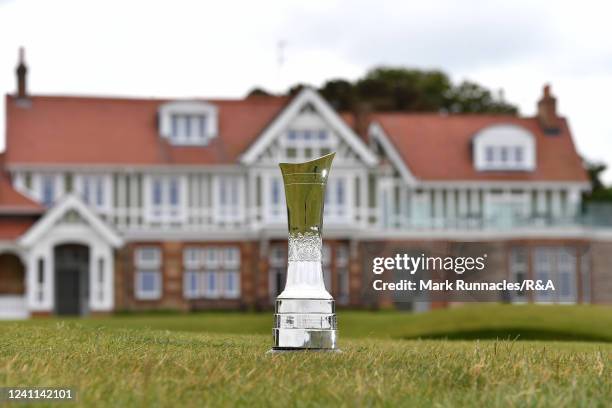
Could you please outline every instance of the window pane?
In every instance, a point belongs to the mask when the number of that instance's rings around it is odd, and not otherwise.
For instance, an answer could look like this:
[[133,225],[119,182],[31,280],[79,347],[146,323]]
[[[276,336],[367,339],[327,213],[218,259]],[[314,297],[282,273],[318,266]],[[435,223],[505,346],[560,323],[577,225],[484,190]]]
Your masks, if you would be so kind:
[[230,248],[225,248],[224,255],[224,266],[227,268],[232,268],[236,267],[240,265],[240,251],[238,248],[232,247],[228,247]]
[[187,115],[183,117],[185,129],[184,136],[187,138],[189,138],[192,132],[191,131],[191,117]]
[[53,176],[43,176],[42,181],[42,201],[43,205],[47,206],[51,206],[53,204],[55,197],[55,181]]
[[523,149],[521,146],[517,146],[516,148],[515,146],[515,159],[516,163],[522,163],[523,161]]
[[203,256],[202,252],[203,251],[199,248],[190,247],[192,248],[185,248],[183,256],[183,260],[186,267],[191,268],[198,268],[201,264],[201,260]]
[[492,146],[488,146],[486,149],[486,161],[490,163],[494,161],[494,150]]
[[320,130],[318,134],[319,141],[320,140],[327,140],[328,134],[326,130]]
[[161,252],[159,248],[155,247],[141,247],[136,249],[135,260],[136,266],[140,267],[144,267],[148,268],[151,267],[155,268],[161,266]]
[[184,293],[185,297],[190,298],[194,298],[198,296],[198,273],[195,271],[186,271],[184,277]]
[[337,181],[337,204],[339,205],[343,205],[345,196],[344,189],[344,179],[341,179]]
[[272,204],[275,205],[279,205],[280,203],[280,180],[276,178],[271,179],[272,185],[271,184],[272,194]]
[[153,198],[152,196],[153,205],[157,206],[161,206],[162,204],[163,199],[162,194],[162,183],[160,179],[154,179],[153,181],[153,185],[152,192]]
[[226,193],[227,188],[226,183],[227,183],[226,178],[222,177],[219,180],[219,189],[220,203],[222,206],[227,204],[227,191]]
[[172,115],[171,119],[172,121],[172,127],[171,136],[172,138],[176,138],[178,135],[178,115]]
[[161,293],[161,286],[160,271],[137,271],[136,288],[136,297],[143,299],[154,299],[159,297]]
[[238,205],[239,199],[239,186],[238,179],[236,178],[231,178],[230,181],[231,181],[230,186],[231,184],[231,205],[235,206]]
[[150,292],[154,291],[156,287],[156,283],[154,274],[149,272],[141,272],[141,290],[146,292]]
[[507,147],[501,147],[500,150],[500,158],[501,162],[507,162],[508,158],[508,151]]
[[199,134],[201,138],[204,138],[206,135],[206,116],[202,115],[200,115],[199,118]]
[[218,267],[219,263],[219,254],[217,249],[215,248],[206,248],[205,251],[205,265],[208,267],[214,268]]
[[173,206],[178,206],[179,204],[179,184],[177,179],[172,177],[169,181],[169,197],[170,205]]
[[85,203],[90,204],[91,204],[90,197],[90,177],[84,175],[83,180],[83,199]]
[[96,205],[99,206],[103,206],[105,200],[104,199],[104,179],[101,177],[97,177],[96,188]]
[[349,261],[349,254],[348,247],[345,245],[340,245],[336,247],[336,265],[339,266],[347,266]]
[[240,294],[240,274],[236,271],[229,271],[224,273],[225,277],[225,297],[234,298],[238,297]]

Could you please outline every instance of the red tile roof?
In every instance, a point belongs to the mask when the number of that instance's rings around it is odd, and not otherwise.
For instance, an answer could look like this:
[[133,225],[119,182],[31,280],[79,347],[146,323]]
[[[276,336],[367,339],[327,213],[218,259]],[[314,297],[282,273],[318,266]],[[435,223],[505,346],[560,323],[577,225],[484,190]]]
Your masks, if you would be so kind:
[[218,164],[235,163],[240,155],[252,141],[279,112],[287,103],[288,97],[264,97],[260,96],[237,100],[206,100],[219,108],[219,137],[214,139],[206,147],[180,147],[172,146],[159,136],[157,124],[157,109],[168,100],[89,97],[31,96],[31,106],[27,108],[17,106],[12,96],[6,95],[7,127],[6,164],[98,164],[153,165],[178,164]]
[[19,213],[34,214],[41,213],[45,210],[42,206],[20,193],[14,189],[8,176],[2,169],[4,165],[5,154],[1,153],[0,156],[0,214],[15,213]]
[[29,217],[19,217],[13,216],[9,218],[7,217],[0,217],[0,240],[15,240],[21,236],[35,223],[36,219]]
[[[506,180],[531,181],[570,181],[585,182],[589,180],[581,160],[574,147],[567,121],[562,118],[560,133],[556,135],[546,135],[536,118],[524,118],[506,115],[468,114],[446,115],[428,114],[387,113],[372,115],[372,119],[380,124],[410,170],[417,179],[429,181],[457,180],[491,180],[502,181]],[[532,172],[506,171],[476,171],[473,164],[471,145],[472,137],[479,131],[494,124],[512,124],[524,127],[535,136],[537,153],[536,170]]]
[[[239,157],[288,103],[289,98],[260,96],[234,100],[206,100],[217,106],[219,113],[219,136],[204,147],[174,147],[158,135],[157,112],[160,105],[169,101],[158,99],[130,99],[94,97],[31,96],[31,106],[27,108],[17,106],[12,96],[7,95],[6,105],[7,137],[6,164],[157,165],[185,164],[192,165],[236,164]],[[504,115],[460,114],[456,115],[394,113],[371,113],[369,119],[379,122],[414,175],[421,180],[482,180],[589,181],[573,144],[567,122],[563,119],[560,135],[545,135],[536,118],[522,118]],[[479,172],[474,169],[471,153],[471,139],[478,131],[490,125],[508,123],[525,127],[535,136],[537,149],[537,169],[533,172]],[[342,113],[340,117],[353,127],[358,123],[351,114]]]

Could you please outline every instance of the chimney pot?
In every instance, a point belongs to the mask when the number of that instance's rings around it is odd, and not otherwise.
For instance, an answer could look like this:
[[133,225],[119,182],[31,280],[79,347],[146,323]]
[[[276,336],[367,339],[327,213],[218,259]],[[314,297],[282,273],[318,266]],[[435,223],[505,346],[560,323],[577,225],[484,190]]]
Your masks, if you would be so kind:
[[27,67],[25,63],[25,51],[23,47],[20,47],[19,52],[19,62],[16,70],[17,78],[17,98],[24,100],[28,98],[27,91]]

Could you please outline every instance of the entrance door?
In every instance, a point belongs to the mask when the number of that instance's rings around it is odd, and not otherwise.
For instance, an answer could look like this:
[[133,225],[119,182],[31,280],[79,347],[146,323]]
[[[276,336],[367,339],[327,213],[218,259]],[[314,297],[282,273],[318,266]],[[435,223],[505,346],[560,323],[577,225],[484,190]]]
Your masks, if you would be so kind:
[[55,266],[55,310],[57,315],[80,315],[88,313],[88,303],[89,295],[88,291],[89,283],[88,279],[89,275],[89,251],[88,246],[69,244],[56,247],[54,252]]

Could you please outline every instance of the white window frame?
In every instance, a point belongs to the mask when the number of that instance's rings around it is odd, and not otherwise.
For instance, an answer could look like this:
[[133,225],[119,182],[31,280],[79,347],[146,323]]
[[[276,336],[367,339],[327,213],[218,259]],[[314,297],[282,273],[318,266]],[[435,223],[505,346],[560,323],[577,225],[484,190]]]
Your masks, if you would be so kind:
[[[145,176],[144,181],[144,192],[145,214],[147,222],[172,223],[185,223],[187,216],[187,203],[188,199],[187,182],[186,177],[178,174],[150,174]],[[154,185],[158,180],[161,184],[161,205],[156,205],[153,201],[153,193]],[[178,204],[171,204],[170,201],[171,196],[170,191],[172,179],[177,181],[178,195]]]
[[[474,167],[479,171],[533,171],[536,167],[536,144],[535,137],[526,129],[519,126],[508,124],[495,125],[490,126],[478,132],[473,141],[473,153]],[[521,160],[517,160],[517,149],[521,149]],[[503,160],[503,152],[506,151],[506,160]],[[492,153],[493,158],[488,155]]]
[[[102,213],[108,213],[111,209],[111,203],[113,202],[112,191],[112,179],[110,175],[104,174],[94,174],[83,173],[75,175],[74,181],[75,190],[81,197],[84,202],[89,206]],[[90,189],[93,189],[93,196],[88,193],[89,199],[86,199],[86,192],[85,186],[88,181]],[[101,187],[102,197],[102,203],[98,203],[97,196],[99,192],[98,187]]]
[[[191,146],[202,146],[207,145],[210,140],[218,136],[218,111],[217,107],[207,102],[201,101],[176,101],[164,104],[159,109],[159,127],[160,135],[168,140],[172,145]],[[184,131],[178,134],[174,133],[174,126],[173,122],[175,117],[186,120],[191,122],[189,126],[191,132]],[[199,122],[200,118],[204,118],[205,124],[204,133],[196,132],[196,128],[200,126]],[[187,123],[183,121],[183,126]]]
[[[41,172],[32,174],[32,184],[31,188],[33,198],[43,205],[46,205],[51,208],[65,193],[64,178],[64,173],[58,173]],[[53,182],[53,197],[52,202],[47,205],[43,202],[44,194],[44,182],[48,178]]]
[[[327,182],[325,194],[325,200],[324,215],[326,222],[332,223],[342,223],[349,222],[352,218],[354,202],[353,186],[348,175],[344,174],[334,174],[332,173]],[[338,198],[338,187],[341,183],[343,186],[343,201],[340,205]]]
[[[183,288],[183,294],[186,299],[235,299],[240,297],[241,293],[240,278],[241,252],[239,246],[204,247],[196,246],[190,246],[183,249],[183,265],[184,269]],[[230,290],[227,286],[228,274],[232,274],[234,280],[234,287]],[[195,274],[196,278],[196,288],[193,287],[191,277]],[[212,276],[215,282],[214,289],[210,287],[210,277]]]
[[[245,180],[243,175],[236,174],[215,175],[213,179],[214,213],[214,218],[217,223],[236,223],[243,222],[245,217]],[[222,189],[225,189],[224,197],[222,197]]]
[[[572,304],[576,303],[578,298],[577,281],[577,275],[578,261],[573,247],[543,247],[536,247],[534,250],[534,277],[536,280],[541,279],[551,280],[556,288],[553,292],[550,288],[546,293],[537,290],[535,298],[536,302],[551,303]],[[570,292],[567,296],[561,293],[561,275],[569,275],[569,286]],[[546,252],[549,262],[546,266],[538,256]],[[549,275],[544,277],[541,272],[544,268]]]
[[[518,279],[519,274],[522,274],[524,280],[528,279],[529,261],[529,251],[527,247],[518,246],[510,248],[509,264],[511,280],[516,283],[520,284],[523,282]],[[519,291],[512,291],[512,301],[515,303],[525,303],[527,300],[527,292],[520,293]]]
[[[162,269],[162,257],[161,248],[152,246],[148,246],[146,247],[137,247],[134,253],[134,271],[135,269],[134,279],[135,297],[139,300],[156,300],[161,298],[163,290]],[[155,288],[152,290],[145,290],[142,286],[142,279],[145,274],[151,274],[154,276]],[[147,252],[153,256],[149,258],[144,256]]]

